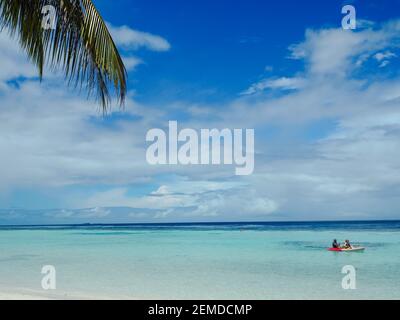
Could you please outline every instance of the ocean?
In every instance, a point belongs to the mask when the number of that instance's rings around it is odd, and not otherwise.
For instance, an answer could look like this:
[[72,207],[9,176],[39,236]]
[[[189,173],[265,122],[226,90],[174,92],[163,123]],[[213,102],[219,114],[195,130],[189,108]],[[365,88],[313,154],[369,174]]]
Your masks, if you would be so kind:
[[[167,299],[400,299],[400,221],[370,221],[366,222],[289,222],[253,223],[158,224],[108,225],[26,226],[0,226],[0,293],[19,292],[58,298]],[[332,252],[326,251],[334,238],[341,242],[348,239],[367,248],[364,252]],[[54,266],[56,273],[56,290],[46,290],[42,288],[42,268],[46,265]],[[347,275],[341,272],[344,266],[354,266],[356,289],[346,289],[342,288],[342,279]]]

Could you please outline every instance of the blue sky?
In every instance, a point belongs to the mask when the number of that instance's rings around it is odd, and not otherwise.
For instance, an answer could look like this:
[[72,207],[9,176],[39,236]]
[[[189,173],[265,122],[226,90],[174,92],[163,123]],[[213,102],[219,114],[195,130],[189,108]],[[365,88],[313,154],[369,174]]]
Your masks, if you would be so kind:
[[[1,140],[0,224],[29,223],[143,222],[269,220],[400,219],[398,197],[400,186],[398,142],[400,137],[400,82],[399,73],[400,21],[398,1],[234,1],[115,1],[96,0],[95,4],[107,22],[129,70],[129,97],[124,111],[115,107],[104,119],[95,103],[67,87],[60,75],[47,72],[43,84],[38,82],[35,71],[17,45],[4,31],[0,35],[0,97]],[[170,120],[176,120],[184,128],[253,128],[256,133],[256,166],[253,175],[246,177],[235,176],[231,166],[151,166],[145,161],[146,133],[150,128],[165,128]],[[341,6],[352,3],[357,11],[358,29],[353,31],[341,29]]]
[[[131,85],[137,90],[140,101],[187,99],[193,98],[193,90],[197,94],[196,101],[203,100],[218,103],[223,99],[228,100],[262,76],[267,66],[274,66],[274,74],[284,74],[295,72],[302,67],[300,62],[286,59],[288,45],[300,41],[304,36],[305,28],[341,27],[341,6],[354,1],[331,1],[322,3],[316,0],[298,1],[262,1],[256,0],[231,2],[226,0],[216,1],[117,1],[112,2],[96,1],[105,18],[117,25],[128,25],[135,29],[144,30],[160,35],[172,43],[171,51],[161,56],[148,51],[140,53],[147,64],[139,68],[135,74],[131,76]],[[378,22],[393,18],[393,13],[400,4],[396,1],[364,1],[356,9],[361,18]]]

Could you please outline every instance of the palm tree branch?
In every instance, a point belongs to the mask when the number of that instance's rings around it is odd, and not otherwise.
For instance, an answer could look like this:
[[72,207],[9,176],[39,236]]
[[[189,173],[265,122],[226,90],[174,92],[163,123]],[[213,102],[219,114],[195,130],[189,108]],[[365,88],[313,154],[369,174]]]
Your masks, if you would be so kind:
[[[90,95],[94,93],[99,100],[104,112],[108,108],[110,101],[110,92],[108,88],[112,87],[121,105],[125,102],[127,87],[127,73],[123,61],[104,21],[91,0],[0,0],[0,29],[7,28],[12,35],[18,36],[21,47],[25,50],[32,61],[38,68],[40,79],[42,77],[45,64],[54,69],[62,68],[69,83],[75,83],[75,86],[85,87]],[[42,28],[42,8],[46,5],[51,5],[56,9],[57,17],[55,28],[48,30]]]

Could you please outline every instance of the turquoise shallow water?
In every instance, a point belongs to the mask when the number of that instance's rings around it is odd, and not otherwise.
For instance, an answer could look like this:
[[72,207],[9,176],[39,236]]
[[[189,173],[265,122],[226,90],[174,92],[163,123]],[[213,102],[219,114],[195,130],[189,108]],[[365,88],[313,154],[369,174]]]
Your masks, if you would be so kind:
[[[400,222],[372,223],[294,223],[193,225],[105,226],[27,227],[0,227],[0,291],[4,292],[10,288],[25,289],[41,292],[41,269],[43,265],[54,265],[57,271],[57,288],[56,293],[97,297],[158,299],[387,299],[400,299]],[[334,237],[341,241],[347,238],[368,248],[362,253],[334,253],[326,250]],[[344,265],[353,265],[356,269],[357,290],[344,290],[341,285],[343,276],[341,270]]]

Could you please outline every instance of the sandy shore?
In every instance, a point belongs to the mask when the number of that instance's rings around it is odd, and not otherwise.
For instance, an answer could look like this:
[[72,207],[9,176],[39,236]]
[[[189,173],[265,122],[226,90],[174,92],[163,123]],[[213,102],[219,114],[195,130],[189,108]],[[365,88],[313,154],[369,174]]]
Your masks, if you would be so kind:
[[99,299],[102,300],[109,299],[105,297],[87,296],[78,294],[64,293],[59,292],[53,293],[49,293],[42,291],[37,291],[26,289],[8,289],[0,288],[0,300],[95,300]]
[[66,292],[58,289],[53,291],[37,290],[26,288],[15,288],[5,287],[0,285],[0,300],[132,300],[145,299],[145,297],[135,297],[123,295],[113,296],[94,294],[86,292],[85,293],[79,292]]
[[8,293],[0,292],[0,300],[48,300],[52,298],[36,295],[30,295],[22,293]]

